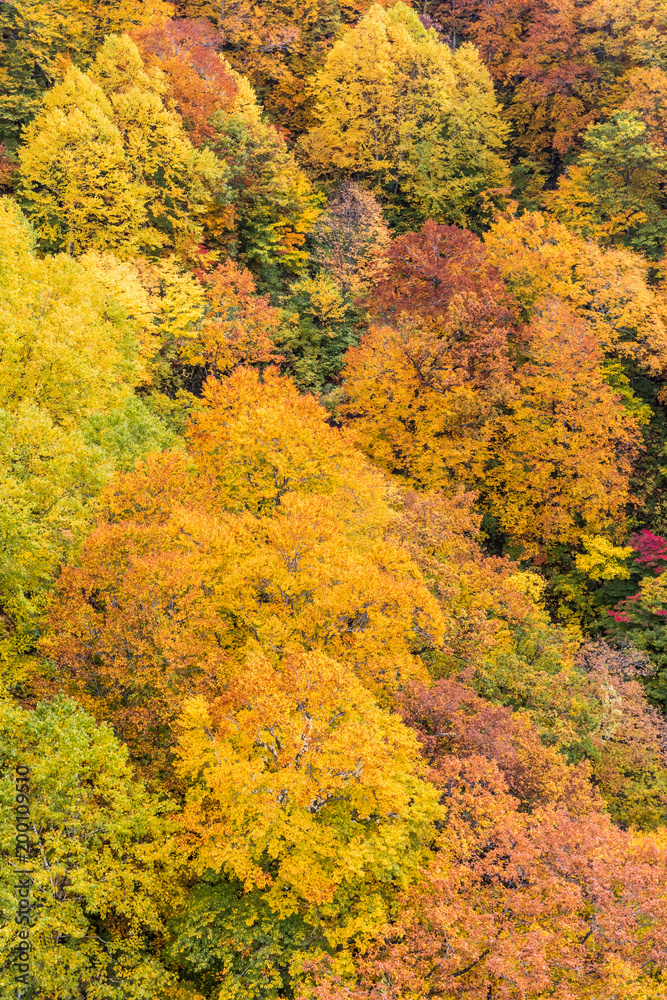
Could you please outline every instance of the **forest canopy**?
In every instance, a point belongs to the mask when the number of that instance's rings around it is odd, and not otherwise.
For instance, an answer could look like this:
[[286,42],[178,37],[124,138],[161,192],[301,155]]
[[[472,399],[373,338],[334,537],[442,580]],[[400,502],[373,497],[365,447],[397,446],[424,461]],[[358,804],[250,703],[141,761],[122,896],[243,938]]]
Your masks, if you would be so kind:
[[659,1000],[667,994],[667,76],[666,15],[660,4],[513,0],[278,2],[271,0],[4,0],[0,20],[0,994],[34,1000]]

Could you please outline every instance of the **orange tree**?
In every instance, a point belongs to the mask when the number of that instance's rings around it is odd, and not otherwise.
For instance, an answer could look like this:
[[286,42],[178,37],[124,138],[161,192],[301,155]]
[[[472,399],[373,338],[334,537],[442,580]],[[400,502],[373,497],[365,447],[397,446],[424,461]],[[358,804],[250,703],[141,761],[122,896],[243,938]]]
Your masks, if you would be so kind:
[[185,692],[219,695],[247,656],[265,654],[278,661],[293,650],[318,650],[343,664],[381,696],[406,678],[424,675],[417,651],[442,642],[442,616],[409,553],[385,536],[396,519],[394,489],[354,449],[346,435],[326,426],[323,413],[311,398],[300,397],[289,381],[269,372],[262,383],[255,372],[241,369],[223,383],[208,383],[206,409],[193,421],[189,434],[191,458],[178,453],[155,456],[106,491],[105,513],[86,543],[79,564],[63,571],[46,649],[64,671],[65,684],[95,711],[112,721],[139,759],[163,769],[173,741],[170,727]]

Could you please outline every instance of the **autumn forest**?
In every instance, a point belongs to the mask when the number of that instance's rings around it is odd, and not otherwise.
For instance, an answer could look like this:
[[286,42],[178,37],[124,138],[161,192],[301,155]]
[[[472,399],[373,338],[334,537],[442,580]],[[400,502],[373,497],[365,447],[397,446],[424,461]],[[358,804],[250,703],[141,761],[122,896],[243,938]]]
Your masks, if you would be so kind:
[[667,5],[661,0],[295,0],[1,0],[0,18],[0,997],[5,1000],[665,1000],[667,996]]

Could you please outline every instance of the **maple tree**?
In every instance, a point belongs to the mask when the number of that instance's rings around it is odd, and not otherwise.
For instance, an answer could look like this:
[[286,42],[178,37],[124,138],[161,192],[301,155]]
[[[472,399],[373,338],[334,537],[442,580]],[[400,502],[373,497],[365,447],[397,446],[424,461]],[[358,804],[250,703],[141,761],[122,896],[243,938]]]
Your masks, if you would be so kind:
[[168,103],[179,113],[192,144],[214,152],[220,165],[202,220],[206,241],[216,254],[239,259],[253,270],[263,284],[274,290],[287,275],[293,278],[308,257],[303,244],[317,216],[321,197],[315,193],[287,146],[283,135],[265,120],[250,82],[231,67],[219,51],[219,39],[208,21],[183,19],[154,24],[132,34],[147,65],[161,73],[165,82]]
[[206,17],[217,29],[221,50],[234,68],[250,80],[274,121],[294,134],[302,133],[312,122],[312,99],[307,86],[309,77],[320,68],[328,52],[344,25],[355,24],[371,5],[370,0],[335,0],[324,5],[299,0],[277,3],[271,0],[259,4],[244,0],[178,0],[177,7],[180,14],[190,18]]
[[208,21],[181,18],[152,23],[131,33],[146,66],[158,68],[165,75],[168,97],[183,120],[191,142],[198,147],[215,137],[215,129],[211,121],[216,112],[233,110],[238,89],[238,85],[229,67],[217,52],[218,37]]
[[630,11],[619,4],[600,0],[554,4],[524,0],[484,3],[474,0],[457,0],[453,3],[430,3],[423,9],[441,25],[451,46],[465,40],[475,43],[502,96],[505,116],[512,128],[513,178],[517,195],[528,208],[537,208],[568,162],[580,151],[586,129],[620,107],[645,113],[655,106],[653,96],[663,57],[661,34],[664,27],[664,12],[651,0],[642,0]]
[[400,914],[386,923],[376,943],[359,959],[357,985],[344,980],[328,962],[320,965],[319,977],[299,995],[321,999],[488,996],[490,989],[509,996],[542,997],[557,989],[576,992],[602,980],[619,997],[627,987],[645,990],[637,996],[658,997],[661,977],[651,974],[659,954],[665,896],[661,885],[665,863],[664,840],[632,837],[615,829],[600,812],[594,791],[586,791],[586,767],[571,767],[543,747],[528,720],[478,700],[468,689],[450,681],[441,681],[429,691],[413,689],[402,698],[402,716],[416,729],[445,813],[443,833],[431,846],[432,856],[421,881],[402,894]]

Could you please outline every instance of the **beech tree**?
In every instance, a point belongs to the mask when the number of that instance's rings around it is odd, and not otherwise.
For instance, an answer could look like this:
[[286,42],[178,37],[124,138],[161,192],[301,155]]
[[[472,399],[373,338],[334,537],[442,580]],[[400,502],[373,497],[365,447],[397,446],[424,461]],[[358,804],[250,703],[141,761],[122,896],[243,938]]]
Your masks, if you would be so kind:
[[[204,702],[186,701],[180,723],[178,771],[192,782],[181,822],[195,854],[197,870],[230,875],[248,892],[261,889],[262,903],[278,924],[297,917],[302,927],[302,941],[288,954],[287,984],[298,982],[305,961],[327,953],[341,972],[352,971],[352,954],[374,937],[377,926],[392,909],[392,885],[407,885],[418,876],[417,866],[431,835],[430,824],[437,815],[436,796],[422,777],[413,734],[393,715],[378,708],[373,698],[348,668],[314,652],[287,657],[277,669],[270,660],[253,657],[228,693],[207,706]],[[283,977],[274,958],[261,970],[246,966],[244,994],[251,997],[278,996]],[[234,942],[235,934],[219,951],[213,962],[222,969],[220,996],[238,996],[238,977],[230,969],[237,948],[252,952],[254,942]]]
[[26,141],[20,152],[20,191],[45,248],[78,254],[89,249],[112,249],[121,256],[130,256],[140,250],[150,253],[184,249],[201,231],[195,216],[204,209],[209,196],[206,186],[213,183],[218,173],[213,155],[193,149],[176,115],[164,108],[161,97],[163,86],[158,75],[145,73],[136,45],[126,36],[112,36],[98,53],[88,75],[72,67],[62,83],[50,90],[42,111],[26,131]]
[[465,46],[453,53],[401,2],[386,10],[375,4],[356,26],[334,45],[323,68],[313,80],[317,124],[303,141],[303,152],[323,176],[363,177],[390,208],[390,214],[404,230],[413,221],[431,218],[476,228],[483,224],[494,198],[494,191],[506,183],[506,168],[500,154],[506,137],[490,78],[472,46]]
[[143,375],[136,337],[142,332],[117,301],[114,288],[98,282],[95,270],[64,255],[40,260],[33,250],[34,234],[12,200],[0,202],[0,347],[3,359],[3,375],[0,381],[0,422],[3,430],[0,448],[0,491],[2,495],[0,577],[1,632],[0,637],[1,684],[15,682],[25,676],[55,573],[66,555],[73,552],[94,518],[96,497],[115,471],[154,448],[176,443],[174,435],[131,394]]
[[559,304],[546,303],[539,319],[534,321],[526,351],[528,360],[516,370],[514,381],[519,394],[508,402],[505,412],[493,421],[492,467],[487,470],[482,490],[487,504],[507,533],[523,547],[526,553],[544,558],[549,547],[558,543],[574,543],[585,533],[594,534],[623,520],[632,462],[639,445],[638,423],[621,405],[620,397],[606,384],[601,367],[601,351],[596,339]]
[[[188,459],[177,452],[149,459],[105,492],[106,511],[84,546],[79,566],[69,566],[62,574],[52,616],[53,628],[41,647],[65,672],[62,682],[94,712],[110,718],[141,763],[165,774],[173,741],[171,728],[186,689],[208,698],[218,694],[249,656],[268,655],[280,659],[292,652],[315,650],[349,667],[375,692],[392,691],[403,677],[426,675],[417,651],[441,643],[442,621],[438,606],[408,554],[384,535],[397,516],[392,509],[393,488],[356,452],[345,436],[325,425],[324,414],[312,399],[300,397],[289,381],[268,371],[262,384],[255,372],[242,369],[206,390],[207,405],[188,431],[195,467],[188,473]],[[47,690],[54,682],[48,670],[41,682]]]
[[[132,776],[125,749],[106,725],[100,726],[73,701],[58,699],[29,711],[0,701],[0,730],[6,765],[0,786],[0,880],[5,918],[0,929],[0,949],[8,957],[16,953],[21,929],[30,926],[26,990],[60,999],[85,990],[100,996],[145,1000],[168,988],[174,979],[151,950],[151,940],[165,932],[166,921],[181,901],[178,880],[179,857],[162,804]],[[15,854],[18,773],[19,792],[26,804],[28,856]],[[29,924],[23,919],[16,887],[19,869],[30,871],[23,899],[30,903]],[[16,964],[4,961],[0,973],[3,991],[15,989]]]
[[[489,258],[529,318],[536,302],[546,297],[560,299],[592,328],[606,355],[622,362],[636,363],[647,375],[655,376],[661,372],[667,359],[666,304],[663,286],[651,278],[648,261],[622,248],[605,249],[569,231],[564,225],[540,213],[525,213],[519,218],[498,220],[484,237]],[[627,405],[632,406],[632,396],[626,393]]]
[[39,110],[47,91],[60,81],[68,65],[72,63],[84,70],[107,34],[120,33],[151,19],[169,16],[173,6],[164,0],[100,0],[94,3],[89,0],[56,0],[46,5],[39,0],[9,0],[0,7],[0,28],[3,50],[2,92],[0,96],[0,140],[15,150],[25,128]]
[[346,359],[346,402],[344,414],[359,443],[372,459],[419,488],[455,489],[457,484],[472,486],[481,478],[488,456],[487,426],[494,411],[510,391],[510,343],[516,336],[512,302],[478,238],[456,228],[427,222],[420,233],[398,237],[387,254],[387,268],[372,293],[371,308],[392,325],[373,325],[358,347],[349,349]]

